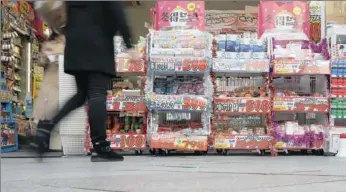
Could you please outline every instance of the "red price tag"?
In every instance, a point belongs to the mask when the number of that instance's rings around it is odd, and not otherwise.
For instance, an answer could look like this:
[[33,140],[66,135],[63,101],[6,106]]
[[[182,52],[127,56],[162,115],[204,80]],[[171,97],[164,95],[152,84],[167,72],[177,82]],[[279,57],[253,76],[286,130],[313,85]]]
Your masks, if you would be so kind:
[[[134,135],[130,134],[121,134],[121,135],[114,134],[110,139],[113,144],[113,146],[118,146],[114,148],[130,149],[141,148],[145,148],[146,146],[146,142],[145,135],[138,134]],[[120,142],[118,145],[115,143]],[[116,140],[119,139],[119,135],[120,136],[120,140]]]
[[184,149],[203,149],[204,147],[204,146],[203,142],[199,141],[183,140],[182,142],[184,145]]
[[188,110],[197,110],[199,109],[201,111],[205,110],[207,105],[207,101],[205,99],[195,98],[185,97],[183,101],[183,109]]
[[267,100],[247,100],[246,103],[246,112],[263,112],[265,113],[270,111],[270,102]]
[[309,104],[299,103],[295,103],[294,109],[295,111],[299,111],[306,112],[304,111],[311,112],[326,112],[328,109],[329,108],[328,105],[322,104]]
[[195,59],[191,60],[189,59],[185,59],[183,62],[183,71],[206,71],[207,69],[207,61],[204,59]]
[[128,63],[128,68],[129,72],[143,72],[144,64],[145,63],[141,60],[136,61],[132,62],[130,60]]
[[250,70],[255,70],[264,71],[268,69],[268,68],[267,64],[263,61],[249,61],[251,62],[247,63],[247,69]]

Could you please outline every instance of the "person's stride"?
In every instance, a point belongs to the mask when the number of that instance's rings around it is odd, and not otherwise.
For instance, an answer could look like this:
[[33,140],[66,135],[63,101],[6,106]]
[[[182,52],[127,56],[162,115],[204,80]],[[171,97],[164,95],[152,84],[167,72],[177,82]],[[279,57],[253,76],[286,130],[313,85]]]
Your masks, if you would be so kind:
[[116,1],[66,1],[67,23],[64,29],[64,33],[66,40],[66,44],[64,54],[64,68],[65,72],[74,76],[77,88],[77,93],[71,98],[65,104],[54,118],[48,121],[39,121],[33,143],[31,145],[41,156],[48,144],[51,131],[60,121],[72,111],[84,105],[87,100],[89,122],[93,149],[91,161],[122,161],[124,157],[110,149],[110,142],[106,140],[106,123],[107,119],[106,100],[106,92],[112,76],[115,75],[115,60],[114,51],[113,38],[119,31],[122,36],[129,53],[135,60],[138,55],[136,51],[132,46],[130,29],[127,23],[122,2]]

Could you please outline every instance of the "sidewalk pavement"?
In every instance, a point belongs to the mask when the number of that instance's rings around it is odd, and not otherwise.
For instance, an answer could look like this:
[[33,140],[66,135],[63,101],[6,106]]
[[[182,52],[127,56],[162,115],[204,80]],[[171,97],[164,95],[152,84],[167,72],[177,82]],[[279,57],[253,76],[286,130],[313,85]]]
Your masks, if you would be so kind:
[[91,163],[88,157],[68,157],[44,159],[43,163],[39,163],[34,159],[1,159],[1,170],[2,174],[1,185],[3,192],[112,192],[231,192],[346,192],[346,159],[341,159],[334,157],[302,156],[280,156],[276,157],[240,156],[188,156],[180,157],[174,156],[162,157],[140,156],[126,156],[124,162],[102,163]]

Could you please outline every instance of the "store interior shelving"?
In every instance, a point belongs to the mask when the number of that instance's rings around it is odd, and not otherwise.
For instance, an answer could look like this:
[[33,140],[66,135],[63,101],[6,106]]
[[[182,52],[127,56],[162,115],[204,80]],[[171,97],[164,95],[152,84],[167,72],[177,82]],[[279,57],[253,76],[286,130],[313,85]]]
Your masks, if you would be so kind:
[[247,32],[239,34],[233,33],[215,35],[213,44],[214,56],[212,64],[212,72],[214,87],[214,98],[213,96],[214,109],[212,121],[212,137],[211,142],[214,149],[220,154],[227,155],[232,150],[245,150],[256,151],[260,154],[264,155],[265,151],[271,150],[271,138],[270,133],[271,123],[269,118],[270,114],[269,75],[269,59],[266,59],[265,44],[257,39],[253,33]]
[[193,151],[197,154],[204,154],[208,149],[207,138],[210,132],[210,121],[211,99],[212,86],[209,71],[210,67],[208,46],[209,38],[208,34],[196,30],[174,29],[169,31],[157,31],[150,34],[148,49],[149,63],[146,87],[149,112],[149,128],[148,132],[150,147],[150,151],[153,155],[157,152],[161,155],[166,155],[173,151]]

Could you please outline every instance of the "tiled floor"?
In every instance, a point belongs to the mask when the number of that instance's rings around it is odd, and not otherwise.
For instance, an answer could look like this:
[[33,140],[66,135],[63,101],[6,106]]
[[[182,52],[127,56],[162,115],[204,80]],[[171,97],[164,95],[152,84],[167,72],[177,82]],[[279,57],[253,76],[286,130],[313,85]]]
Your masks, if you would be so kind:
[[124,162],[104,163],[91,163],[87,157],[69,157],[45,159],[43,163],[39,163],[32,159],[1,159],[1,169],[2,173],[1,182],[2,192],[9,192],[105,192],[210,192],[301,192],[346,192],[346,159],[339,159],[335,157],[295,156],[264,157],[250,156],[230,156],[226,157],[216,156],[190,156],[180,157],[176,156],[166,157],[134,156],[127,156]]

